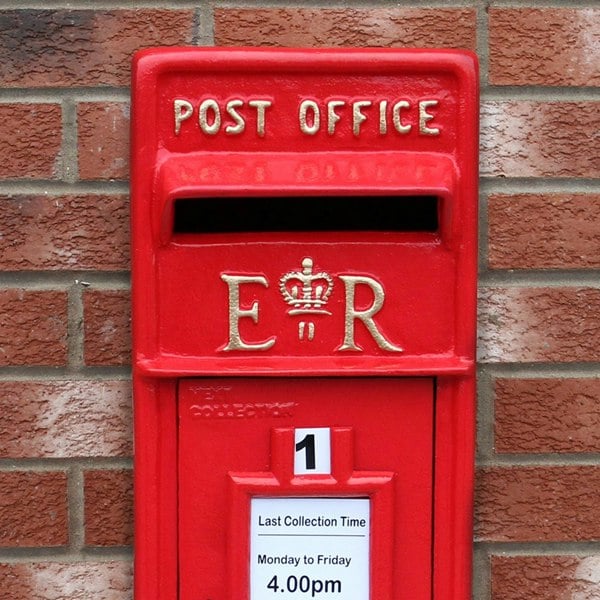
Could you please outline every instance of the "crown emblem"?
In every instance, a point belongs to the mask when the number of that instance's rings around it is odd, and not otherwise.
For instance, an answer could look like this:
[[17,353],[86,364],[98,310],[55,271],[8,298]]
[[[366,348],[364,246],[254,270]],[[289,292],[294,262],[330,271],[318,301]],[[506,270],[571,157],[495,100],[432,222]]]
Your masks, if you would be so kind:
[[289,315],[300,314],[332,314],[324,308],[333,289],[333,281],[329,274],[323,272],[313,273],[313,260],[309,257],[302,259],[302,271],[291,271],[283,275],[280,279],[280,290],[284,300],[292,307],[288,311]]

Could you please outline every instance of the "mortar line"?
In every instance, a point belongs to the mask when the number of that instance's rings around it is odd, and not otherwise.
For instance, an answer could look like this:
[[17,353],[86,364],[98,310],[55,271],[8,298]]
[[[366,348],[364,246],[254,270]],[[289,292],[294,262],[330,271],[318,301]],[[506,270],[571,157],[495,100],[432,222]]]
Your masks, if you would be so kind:
[[78,162],[78,134],[77,111],[77,104],[69,96],[63,100],[62,106],[63,112],[62,157],[62,179],[69,184],[75,183],[79,179]]
[[480,83],[482,92],[487,87],[489,80],[489,23],[488,10],[489,0],[484,0],[483,2],[479,2],[477,8],[476,33],[477,37],[476,41],[476,45],[480,68]]
[[548,362],[546,363],[481,363],[480,367],[486,371],[493,378],[521,379],[584,378],[600,378],[600,363],[558,363]]
[[484,600],[491,597],[491,562],[490,557],[485,546],[475,542],[473,550],[473,567],[472,582],[473,586],[472,591],[472,598],[476,600]]
[[192,31],[191,46],[197,46],[198,42],[200,26],[200,8],[198,4],[194,9],[194,13],[192,27]]
[[35,102],[40,103],[59,103],[69,99],[76,104],[82,102],[100,102],[104,101],[121,102],[125,102],[129,101],[130,95],[129,87],[110,87],[102,88],[98,87],[80,88],[74,87],[62,88],[58,87],[52,88],[31,88],[16,87],[12,88],[0,88],[0,104],[5,103],[18,103],[18,104]]
[[96,195],[124,195],[129,193],[129,186],[127,180],[113,181],[78,181],[71,183],[63,181],[53,180],[5,180],[0,183],[0,194],[9,195],[23,194],[54,195],[71,195],[75,194]]
[[586,178],[567,178],[555,179],[546,177],[534,178],[509,178],[482,176],[480,179],[480,187],[486,194],[510,194],[533,193],[537,194],[544,193],[570,193],[574,194],[579,193],[600,193],[600,179]]
[[477,462],[490,460],[494,453],[495,437],[494,427],[495,423],[495,408],[494,403],[495,397],[493,385],[493,380],[488,370],[483,366],[478,366],[477,389],[477,446],[476,458]]
[[[94,456],[84,457],[79,456],[75,457],[49,457],[13,458],[0,458],[0,472],[24,471],[47,472],[68,472],[70,477],[70,471],[74,469],[75,475],[73,481],[73,485],[79,485],[82,481],[81,473],[86,470],[128,470],[133,469],[132,458],[119,456],[111,457],[98,457]],[[74,490],[75,498],[80,491]]]
[[65,381],[89,381],[93,382],[112,381],[130,381],[131,377],[131,369],[128,367],[95,367],[85,366],[84,368],[73,370],[67,367],[20,366],[9,367],[0,367],[0,381],[8,382],[13,381],[36,381],[41,382],[52,381],[56,382]]
[[563,555],[586,556],[600,553],[600,542],[596,541],[551,541],[529,542],[505,542],[475,541],[475,547],[485,551],[488,555],[493,556],[499,555],[506,556],[554,556]]
[[69,546],[72,551],[76,552],[80,552],[85,545],[85,506],[83,470],[78,463],[70,464],[68,480],[68,488],[69,532]]
[[596,102],[600,101],[600,87],[570,86],[543,86],[539,85],[517,86],[509,86],[488,85],[482,86],[481,93],[481,99],[482,103],[490,102],[527,101],[544,103],[561,102]]
[[532,178],[508,178],[487,176],[485,175],[480,178],[480,189],[485,193],[489,195],[494,193],[498,194],[541,193],[600,193],[600,179],[588,178],[552,178],[546,177]]
[[86,546],[80,553],[82,560],[90,563],[89,559],[93,559],[102,562],[118,560],[133,560],[133,546],[112,546],[108,547],[96,546]]
[[130,286],[130,276],[129,271],[66,271],[12,271],[0,272],[0,286],[4,288],[15,288],[25,287],[36,290],[63,289],[67,290],[71,285],[78,285],[82,287],[97,289],[113,289],[128,290]]
[[499,287],[545,287],[564,288],[586,287],[596,289],[600,288],[600,271],[596,269],[580,270],[558,269],[554,270],[507,270],[487,271],[480,274],[479,281],[479,289]]
[[67,363],[69,369],[78,370],[85,366],[84,357],[84,326],[83,291],[84,286],[76,279],[68,289],[68,307],[67,330]]
[[63,547],[53,548],[55,547],[44,548],[32,547],[10,548],[4,548],[0,549],[0,562],[6,564],[15,564],[36,562],[37,563],[50,563],[59,562],[63,563],[100,562],[108,562],[121,561],[130,562],[133,557],[133,551],[131,547],[127,546],[114,546],[116,547],[98,548],[94,547],[85,549],[77,553]]
[[478,270],[480,275],[486,273],[488,269],[489,259],[489,210],[488,195],[480,190],[478,197],[478,207],[479,211],[478,220]]
[[212,4],[208,2],[202,2],[197,11],[197,39],[195,42],[196,45],[204,47],[211,47],[215,45],[214,26],[214,10]]
[[521,454],[517,454],[495,453],[492,457],[478,461],[477,468],[485,468],[489,467],[502,468],[529,467],[555,467],[560,468],[573,466],[582,467],[600,467],[600,453],[567,453],[561,454],[557,453]]

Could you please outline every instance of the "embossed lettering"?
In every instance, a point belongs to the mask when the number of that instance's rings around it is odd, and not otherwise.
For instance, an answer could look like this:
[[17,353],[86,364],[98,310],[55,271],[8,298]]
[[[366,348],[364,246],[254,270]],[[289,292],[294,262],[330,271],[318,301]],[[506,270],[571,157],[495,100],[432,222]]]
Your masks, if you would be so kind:
[[179,135],[181,128],[181,123],[191,117],[193,113],[193,106],[189,101],[177,99],[174,102],[175,135]]
[[225,127],[225,133],[229,135],[237,135],[242,133],[245,128],[245,122],[241,115],[236,109],[243,107],[243,101],[238,99],[228,101],[226,108],[227,114],[235,121],[235,125],[230,124]]
[[193,417],[204,419],[245,419],[268,418],[287,418],[293,416],[294,413],[293,409],[298,405],[294,402],[234,403],[208,402],[210,403],[195,404],[190,406],[190,411]]
[[[440,136],[441,128],[430,123],[437,116],[433,110],[439,107],[440,101],[435,99],[400,100],[375,98],[358,100],[349,98],[325,99],[304,98],[298,105],[298,122],[300,132],[307,136],[315,136],[326,128],[328,136],[351,131],[354,138],[378,132],[382,137],[391,134],[408,135],[414,131],[420,136]],[[245,99],[233,97],[227,100],[207,96],[196,105],[184,98],[173,99],[174,134],[179,137],[183,129],[189,130],[191,126],[185,123],[196,113],[196,128],[205,135],[212,136],[223,133],[228,136],[238,136],[252,128],[252,119],[255,123],[254,133],[263,139],[267,132],[267,111],[275,102],[271,99],[263,98]]]
[[379,120],[380,126],[379,131],[381,135],[385,135],[387,132],[387,110],[388,102],[384,100],[380,102],[379,109]]
[[259,137],[264,137],[265,133],[265,114],[266,108],[270,107],[273,103],[269,100],[252,100],[248,103],[250,107],[256,108],[256,119],[257,125],[256,132]]
[[366,101],[357,101],[353,103],[353,108],[352,112],[353,116],[353,133],[357,138],[360,134],[361,124],[367,120],[367,116],[363,114],[361,109],[370,107],[373,102],[365,100]]
[[249,310],[243,310],[240,306],[240,285],[245,284],[258,284],[268,287],[268,282],[266,278],[262,276],[238,276],[222,274],[220,278],[227,283],[229,290],[229,341],[223,351],[242,350],[267,350],[275,344],[276,338],[274,336],[263,342],[255,343],[250,343],[246,342],[241,338],[239,330],[239,319],[249,316],[256,325],[258,321],[259,310],[258,301],[254,302]]
[[[300,104],[299,111],[299,122],[301,131],[307,135],[314,135],[319,131],[320,125],[320,112],[318,104],[312,100],[305,100]],[[311,117],[308,116],[309,110]]]
[[403,109],[409,109],[411,104],[407,101],[402,100],[394,104],[392,111],[393,120],[394,126],[397,132],[403,134],[407,134],[411,132],[412,126],[409,124],[403,124],[400,112],[402,108]]
[[[403,352],[402,348],[388,341],[379,330],[373,318],[382,308],[385,297],[383,286],[373,278],[366,276],[339,275],[344,283],[346,290],[346,303],[344,323],[345,327],[343,344],[339,347],[340,351],[352,350],[357,351],[362,351],[361,347],[355,343],[355,321],[360,320],[381,349],[396,352]],[[358,284],[369,286],[373,292],[374,299],[371,307],[365,310],[358,310],[355,306],[355,289]]]
[[[210,97],[202,100],[197,107],[197,127],[204,135],[213,136],[223,132],[229,136],[236,136],[242,134],[247,128],[248,123],[252,118],[250,109],[254,110],[256,126],[255,132],[258,137],[264,137],[266,132],[266,111],[274,103],[268,99],[253,99],[246,101],[239,98],[232,98],[226,102],[215,98]],[[194,105],[188,100],[178,98],[173,101],[174,123],[174,129],[175,135],[180,135],[183,123],[191,118],[195,110]]]
[[[328,135],[333,136],[350,128],[354,137],[372,133],[378,128],[378,133],[383,136],[395,133],[403,136],[415,131],[422,136],[440,136],[440,129],[428,123],[437,116],[430,111],[439,106],[439,100],[423,99],[412,102],[404,99],[400,100],[376,99],[353,100],[333,99],[322,101],[314,99],[304,99],[300,102],[298,112],[299,128],[304,135],[315,136],[326,126]],[[372,119],[370,109],[377,110],[377,117]],[[343,114],[346,107],[348,114]]]
[[[220,129],[221,123],[221,116],[218,103],[212,99],[207,99],[200,103],[199,112],[199,124],[201,129],[205,134],[212,135],[216,135]],[[211,119],[209,120],[208,113],[210,110],[212,113]]]
[[335,132],[336,123],[342,118],[337,114],[335,110],[336,108],[345,106],[345,101],[339,100],[332,100],[327,103],[328,125],[328,134],[332,136]]
[[426,111],[428,108],[438,106],[438,100],[423,100],[419,102],[419,130],[421,134],[426,135],[437,136],[440,132],[439,128],[427,126],[427,123],[435,117]]

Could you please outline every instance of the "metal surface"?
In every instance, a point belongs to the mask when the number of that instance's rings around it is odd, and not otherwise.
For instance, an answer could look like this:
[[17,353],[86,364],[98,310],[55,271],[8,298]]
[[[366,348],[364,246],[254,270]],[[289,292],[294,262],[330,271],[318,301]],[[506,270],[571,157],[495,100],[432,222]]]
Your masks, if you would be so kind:
[[[474,376],[477,191],[477,62],[471,53],[446,51],[347,50],[158,49],[139,52],[134,63],[132,133],[132,198],[136,511],[136,600],[249,599],[249,500],[252,496],[365,497],[371,498],[371,599],[464,600],[469,599],[474,436]],[[331,428],[331,475],[293,475],[294,428]],[[340,598],[335,582],[329,596]],[[278,597],[287,600],[288,590],[278,590]]]

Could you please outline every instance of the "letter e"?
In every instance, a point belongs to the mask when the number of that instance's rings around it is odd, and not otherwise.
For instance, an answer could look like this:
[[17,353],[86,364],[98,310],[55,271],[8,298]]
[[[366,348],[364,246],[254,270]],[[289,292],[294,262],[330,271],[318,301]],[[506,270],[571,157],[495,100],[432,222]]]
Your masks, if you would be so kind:
[[239,330],[239,320],[244,317],[250,317],[256,325],[258,321],[258,301],[254,302],[249,310],[242,310],[240,307],[240,285],[248,283],[258,283],[268,288],[268,282],[266,278],[262,276],[237,276],[222,274],[221,279],[227,283],[229,290],[229,341],[223,351],[240,350],[266,350],[272,347],[275,343],[276,338],[274,336],[264,342],[251,344],[246,342],[241,338]]

